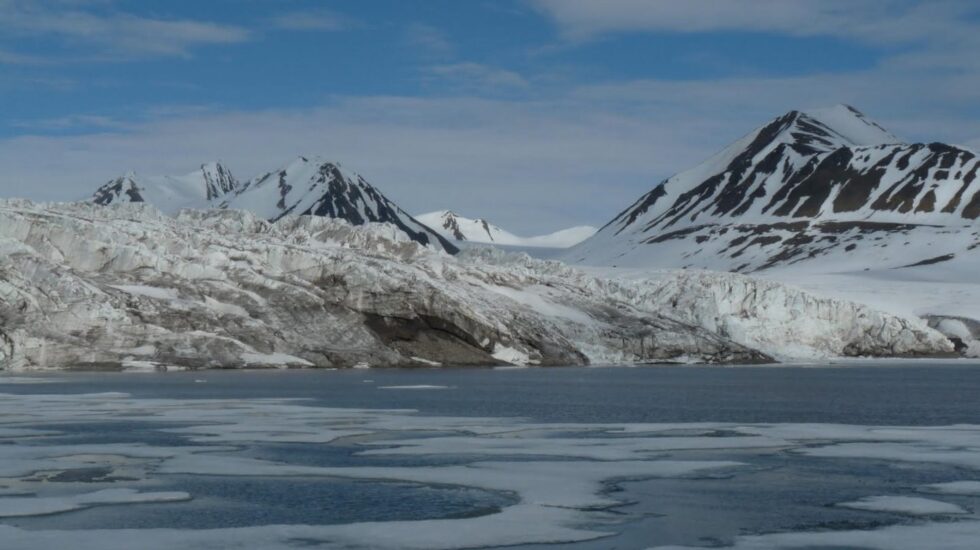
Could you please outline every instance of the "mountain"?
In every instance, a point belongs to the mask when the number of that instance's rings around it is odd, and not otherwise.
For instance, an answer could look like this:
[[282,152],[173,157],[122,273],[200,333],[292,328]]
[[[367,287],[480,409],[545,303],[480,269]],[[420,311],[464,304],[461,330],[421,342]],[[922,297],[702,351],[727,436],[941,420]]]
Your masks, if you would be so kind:
[[604,226],[596,235],[569,250],[564,259],[585,264],[642,267],[687,267],[746,272],[792,267],[849,270],[901,267],[924,262],[943,262],[958,256],[980,254],[980,178],[980,161],[972,151],[940,143],[906,144],[852,107],[841,105],[829,109],[789,112],[745,136],[699,166],[666,179]]
[[507,231],[483,219],[469,219],[447,210],[427,213],[417,216],[418,220],[440,233],[445,237],[456,241],[504,245],[532,247],[566,248],[578,243],[594,234],[597,228],[589,226],[577,226],[545,235],[530,237],[521,237]]
[[131,173],[111,181],[99,188],[90,201],[102,205],[132,202],[146,202],[171,215],[184,208],[214,208],[247,210],[269,221],[275,221],[287,215],[311,215],[343,219],[357,226],[370,222],[391,222],[416,242],[433,245],[452,254],[458,252],[458,248],[439,234],[413,218],[360,176],[336,163],[324,160],[299,157],[287,165],[241,184],[236,181],[225,167],[216,163],[203,165],[201,170],[182,177],[143,177]]
[[220,163],[212,162],[201,166],[197,171],[179,177],[167,176],[147,177],[138,175],[132,172],[108,182],[97,190],[91,200],[97,204],[104,205],[119,203],[144,202],[152,204],[165,213],[173,214],[183,208],[196,208],[207,207],[239,189],[239,183],[228,169]]
[[394,224],[414,241],[439,247],[453,254],[459,249],[442,236],[411,216],[386,197],[359,175],[343,168],[340,164],[318,159],[299,158],[278,170],[264,174],[246,183],[233,195],[221,203],[219,207],[247,210],[273,222],[287,215],[311,215],[343,219],[355,225],[361,225],[368,222],[385,222]]

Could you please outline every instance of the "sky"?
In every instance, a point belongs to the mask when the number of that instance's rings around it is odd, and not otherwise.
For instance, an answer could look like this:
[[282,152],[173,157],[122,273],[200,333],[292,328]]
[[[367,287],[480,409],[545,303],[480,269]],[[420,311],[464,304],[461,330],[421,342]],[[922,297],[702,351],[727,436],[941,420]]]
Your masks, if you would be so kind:
[[732,141],[786,111],[849,103],[907,141],[942,141],[980,150],[980,2],[973,0],[348,0],[0,0],[0,197],[77,201],[110,179],[131,171],[148,175],[189,173],[205,162],[219,159],[243,180],[277,168],[299,155],[332,159],[357,172],[412,214],[449,208],[467,217],[484,217],[517,234],[537,234],[581,224],[602,225],[665,177],[696,165]]

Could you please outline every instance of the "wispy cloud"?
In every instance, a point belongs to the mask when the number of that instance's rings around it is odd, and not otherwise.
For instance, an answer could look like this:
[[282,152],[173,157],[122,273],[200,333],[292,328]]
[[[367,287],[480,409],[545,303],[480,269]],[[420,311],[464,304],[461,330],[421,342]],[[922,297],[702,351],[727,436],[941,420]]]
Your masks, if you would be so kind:
[[424,54],[437,57],[448,57],[454,55],[456,51],[455,45],[451,42],[444,32],[437,28],[429,25],[418,23],[412,23],[407,26],[404,31],[406,42],[411,46],[419,50]]
[[[31,3],[9,0],[0,4],[0,31],[8,38],[25,37],[49,37],[74,50],[71,60],[96,59],[135,59],[156,56],[189,56],[193,47],[211,44],[227,44],[243,42],[250,38],[250,31],[238,26],[184,19],[167,19],[144,17],[120,12],[106,13],[80,10],[77,6],[53,6],[49,2]],[[8,58],[8,62],[37,63],[55,60],[38,56]]]
[[296,11],[281,14],[273,18],[272,23],[274,27],[282,30],[305,31],[322,31],[329,32],[345,30],[358,25],[355,20],[347,16],[323,9],[304,11]]
[[449,84],[454,87],[468,90],[481,89],[489,91],[493,89],[504,89],[525,88],[529,86],[529,82],[517,72],[471,62],[438,65],[426,68],[424,73],[431,78],[438,79],[442,85]]
[[891,23],[917,7],[916,3],[905,0],[822,0],[818,2],[807,0],[728,0],[721,2],[714,0],[605,0],[530,0],[533,6],[552,18],[568,36],[581,37],[611,32],[630,31],[703,32],[734,30],[778,33],[799,36],[832,34],[857,36],[866,39],[899,39],[919,32],[905,26],[905,36],[895,35],[897,27]]
[[976,53],[980,47],[980,5],[974,0],[691,0],[602,0],[529,0],[532,6],[552,20],[567,40],[576,41],[610,33],[632,32],[706,33],[720,31],[758,32],[800,37],[813,36],[831,36],[884,47],[904,46],[908,49],[894,55],[891,61],[921,68],[980,66]]
[[61,117],[14,122],[12,126],[32,131],[39,131],[88,130],[121,129],[126,128],[126,124],[113,118],[99,115],[78,114]]
[[19,53],[11,51],[0,50],[0,65],[4,64],[9,65],[38,65],[49,64],[50,60],[41,56]]

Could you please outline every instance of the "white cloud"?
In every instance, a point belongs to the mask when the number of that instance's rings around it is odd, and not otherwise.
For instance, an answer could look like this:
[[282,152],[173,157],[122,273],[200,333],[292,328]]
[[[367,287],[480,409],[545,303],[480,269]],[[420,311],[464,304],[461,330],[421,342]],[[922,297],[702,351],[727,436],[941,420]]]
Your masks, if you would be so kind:
[[[71,60],[90,59],[126,59],[153,56],[187,56],[193,47],[202,45],[238,43],[248,40],[251,34],[245,29],[237,26],[190,20],[147,18],[124,13],[103,14],[75,9],[50,9],[47,3],[36,4],[8,1],[0,5],[0,32],[10,39],[22,36],[55,38],[76,49],[80,46],[84,49],[71,56]],[[56,60],[35,58],[35,62]]]
[[530,234],[583,223],[602,224],[664,177],[693,166],[748,131],[787,110],[845,102],[854,104],[903,138],[958,143],[980,142],[980,120],[962,116],[964,107],[975,104],[980,85],[971,100],[950,97],[945,81],[902,80],[901,73],[866,74],[676,82],[650,80],[580,87],[541,99],[482,99],[471,97],[414,98],[398,97],[339,98],[319,108],[254,112],[212,112],[197,107],[183,113],[178,108],[140,124],[86,135],[21,137],[0,141],[0,196],[28,196],[49,201],[80,198],[108,179],[131,169],[150,174],[182,174],[209,160],[225,160],[239,176],[246,178],[277,167],[299,154],[328,156],[358,171],[412,213],[451,207],[465,215],[486,217],[514,231]]

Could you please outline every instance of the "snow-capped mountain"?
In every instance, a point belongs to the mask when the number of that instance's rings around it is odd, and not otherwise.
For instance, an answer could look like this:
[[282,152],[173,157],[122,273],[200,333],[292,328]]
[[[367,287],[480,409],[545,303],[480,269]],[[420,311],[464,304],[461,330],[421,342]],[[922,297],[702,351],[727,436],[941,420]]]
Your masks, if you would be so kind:
[[152,204],[165,213],[173,214],[183,208],[202,208],[212,206],[223,198],[239,190],[239,183],[228,169],[220,163],[212,162],[201,166],[198,170],[182,176],[140,176],[132,172],[108,182],[96,191],[91,200],[97,204],[103,205],[132,202],[144,202]]
[[852,107],[840,105],[834,108],[786,114],[753,131],[697,167],[668,178],[613,219],[594,236],[568,251],[566,260],[590,264],[644,267],[692,267],[747,272],[794,265],[818,265],[823,269],[851,269],[899,267],[920,262],[942,261],[960,254],[980,254],[980,181],[977,177],[980,161],[973,152],[945,144],[905,144]]
[[278,170],[264,174],[242,185],[241,189],[222,203],[219,207],[247,210],[271,221],[275,221],[286,215],[310,215],[344,219],[355,225],[361,225],[368,222],[387,222],[396,225],[414,241],[437,246],[453,254],[459,250],[442,236],[414,218],[386,197],[359,175],[344,168],[340,164],[318,159],[299,158]]
[[391,222],[416,242],[437,247],[454,254],[459,249],[441,235],[413,218],[360,176],[336,163],[317,158],[299,157],[286,166],[240,184],[225,167],[216,163],[206,164],[197,172],[181,177],[143,177],[131,173],[111,181],[97,190],[90,201],[103,205],[131,202],[147,202],[172,215],[184,208],[215,208],[247,210],[270,221],[275,221],[287,215],[311,215],[343,219],[355,225],[376,222]]
[[503,245],[533,247],[566,248],[574,245],[593,235],[597,230],[593,226],[578,226],[558,231],[550,234],[531,237],[520,237],[493,224],[484,219],[472,219],[461,216],[449,210],[441,210],[420,215],[415,218],[440,233],[445,237],[456,241]]

